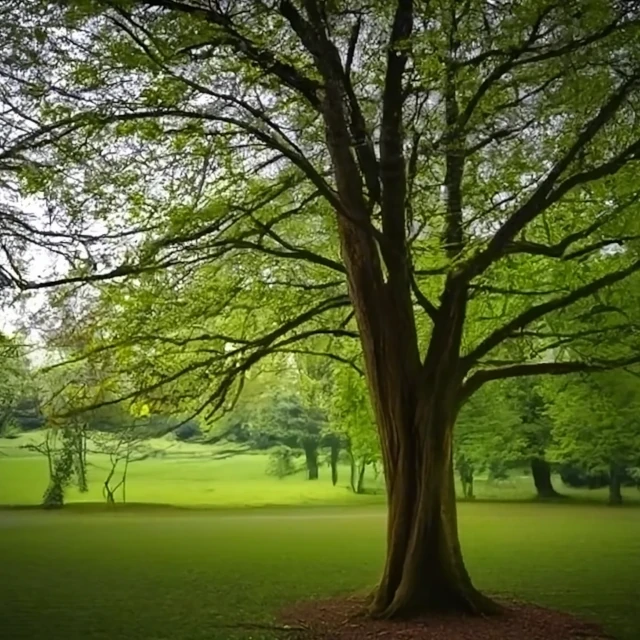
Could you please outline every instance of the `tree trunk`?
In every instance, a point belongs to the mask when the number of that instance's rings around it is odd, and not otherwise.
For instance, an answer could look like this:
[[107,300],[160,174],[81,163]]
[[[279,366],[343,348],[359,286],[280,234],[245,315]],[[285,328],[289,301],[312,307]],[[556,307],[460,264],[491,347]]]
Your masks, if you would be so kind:
[[319,476],[318,461],[318,450],[316,442],[308,442],[308,441],[303,444],[309,480],[317,480]]
[[103,484],[103,494],[106,500],[107,504],[111,505],[115,504],[115,490],[111,488],[110,483],[112,479],[115,474],[116,470],[119,460],[111,457],[111,462],[112,466]]
[[331,443],[330,459],[332,484],[336,486],[338,479],[338,466],[340,446],[337,439]]
[[531,459],[531,470],[538,497],[543,498],[551,498],[560,497],[560,494],[556,492],[552,484],[551,475],[551,469],[549,463],[543,458],[536,457]]
[[125,464],[122,479],[122,503],[126,505],[126,493],[127,477],[128,469],[130,458],[130,452],[127,452],[127,456],[125,460]]
[[621,482],[621,476],[619,468],[615,465],[611,465],[610,471],[609,494],[609,504],[618,505],[622,503]]
[[357,473],[357,466],[355,458],[353,452],[349,448],[350,468],[350,486],[353,493],[357,493],[357,487],[356,483]]
[[364,477],[366,469],[367,463],[365,459],[363,459],[359,470],[356,491],[357,494],[361,494],[364,493]]
[[[461,347],[469,291],[468,274],[454,266],[446,277],[437,307],[425,299],[419,302],[434,322],[426,354],[423,358],[415,316],[413,269],[407,247],[407,186],[402,127],[403,73],[408,58],[389,46],[380,135],[380,164],[366,174],[368,194],[366,198],[362,174],[354,156],[353,133],[348,123],[343,78],[339,51],[319,35],[318,43],[324,54],[317,56],[318,69],[324,80],[321,108],[338,197],[335,203],[342,256],[365,363],[365,372],[380,438],[388,501],[387,557],[383,577],[372,601],[371,612],[377,616],[396,617],[438,608],[479,613],[495,611],[496,606],[474,589],[464,566],[458,538],[451,452],[452,429],[462,394],[462,382],[470,363],[461,361]],[[453,262],[459,256],[463,242],[461,186],[464,166],[462,133],[458,130],[454,88],[447,95],[447,122],[451,131],[445,179],[447,187],[446,253]],[[406,41],[412,30],[411,2],[398,4],[392,31],[392,42]],[[380,205],[381,232],[371,221],[377,199]],[[361,154],[367,152],[366,144],[357,146]]]
[[[413,437],[401,440],[398,459],[387,471],[387,480],[389,487],[389,505],[387,543],[387,560],[382,579],[373,599],[372,614],[383,617],[405,617],[431,610],[476,613],[492,613],[498,611],[498,606],[475,589],[466,570],[462,557],[458,535],[451,444],[454,410],[428,409],[429,415],[424,423],[411,430]],[[418,434],[425,435],[414,442]]]
[[473,472],[465,469],[460,471],[460,477],[463,493],[464,498],[469,499],[474,499],[474,481]]

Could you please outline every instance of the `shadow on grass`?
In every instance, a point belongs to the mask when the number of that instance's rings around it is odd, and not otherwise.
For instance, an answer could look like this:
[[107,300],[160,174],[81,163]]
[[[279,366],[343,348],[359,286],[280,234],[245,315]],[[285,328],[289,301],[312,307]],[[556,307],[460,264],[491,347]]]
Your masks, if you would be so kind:
[[[364,500],[360,504],[356,501],[347,503],[309,503],[291,504],[267,503],[260,505],[217,505],[213,504],[185,505],[178,504],[134,502],[111,505],[101,502],[72,502],[59,509],[47,509],[39,505],[0,505],[0,511],[29,511],[61,513],[89,513],[176,512],[219,512],[236,513],[240,511],[259,513],[264,511],[277,510],[284,512],[306,510],[328,510],[337,511],[345,509],[386,508],[386,502],[383,493],[376,494],[368,493],[362,496],[378,495],[381,501]],[[461,504],[531,504],[569,506],[590,506],[599,505],[614,508],[640,508],[640,500],[636,499],[628,500],[620,504],[612,505],[597,496],[573,496],[564,494],[552,497],[495,498],[491,497],[470,499],[459,497],[456,501]]]

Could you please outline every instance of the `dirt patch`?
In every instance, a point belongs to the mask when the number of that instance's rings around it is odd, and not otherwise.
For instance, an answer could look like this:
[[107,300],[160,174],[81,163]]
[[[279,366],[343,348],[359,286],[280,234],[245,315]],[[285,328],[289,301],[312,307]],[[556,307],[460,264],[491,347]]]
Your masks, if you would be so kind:
[[519,602],[500,600],[504,608],[503,614],[486,618],[482,617],[439,615],[431,615],[409,621],[396,621],[374,620],[363,616],[364,602],[358,599],[333,599],[298,603],[283,610],[281,617],[283,623],[293,628],[304,629],[295,636],[301,640],[363,640],[367,639],[388,640],[613,640],[600,627],[580,620],[569,614]]

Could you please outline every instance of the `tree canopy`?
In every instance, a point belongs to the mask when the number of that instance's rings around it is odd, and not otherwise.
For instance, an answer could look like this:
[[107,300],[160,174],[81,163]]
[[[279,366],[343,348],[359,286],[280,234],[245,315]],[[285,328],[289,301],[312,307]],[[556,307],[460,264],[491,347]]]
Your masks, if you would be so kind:
[[[108,353],[114,371],[129,382],[125,396],[211,416],[235,400],[246,372],[277,354],[305,351],[344,360],[336,343],[358,338],[381,444],[390,510],[387,565],[371,609],[386,617],[430,607],[490,611],[495,607],[474,589],[462,563],[453,502],[451,447],[453,428],[460,407],[487,382],[512,377],[633,367],[640,359],[637,336],[640,257],[636,161],[640,158],[638,2],[611,0],[410,0],[353,2],[309,0],[78,0],[66,3],[9,0],[1,10],[3,100],[0,163],[4,199],[0,215],[4,240],[0,269],[1,282],[28,291],[57,287],[52,303],[73,315],[73,328],[89,338],[78,357]],[[39,274],[28,265],[26,247],[53,256]],[[40,213],[28,213],[27,198],[41,204]]]

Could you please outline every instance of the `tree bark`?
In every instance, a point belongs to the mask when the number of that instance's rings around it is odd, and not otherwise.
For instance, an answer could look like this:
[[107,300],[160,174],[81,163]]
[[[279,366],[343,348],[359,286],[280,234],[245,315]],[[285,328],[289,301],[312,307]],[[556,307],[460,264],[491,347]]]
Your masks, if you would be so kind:
[[454,474],[451,449],[454,409],[453,405],[442,408],[435,406],[418,409],[418,417],[423,411],[428,414],[418,420],[418,428],[402,430],[424,435],[415,444],[409,439],[401,438],[399,456],[387,473],[389,488],[389,505],[387,543],[387,560],[382,579],[373,599],[371,610],[374,615],[382,617],[406,617],[432,610],[484,614],[496,612],[498,607],[474,588],[464,564],[459,543],[455,499]]
[[538,497],[543,498],[551,498],[560,497],[560,494],[554,489],[551,478],[551,469],[549,463],[543,458],[535,457],[531,459],[531,470]]
[[357,494],[361,494],[364,493],[364,477],[366,469],[367,464],[366,459],[363,459],[359,470],[356,491]]
[[609,504],[618,505],[622,503],[621,482],[621,476],[619,468],[615,465],[611,465],[610,471],[609,494]]
[[305,441],[303,445],[305,456],[308,475],[308,480],[317,480],[319,476],[318,461],[318,452],[317,443]]
[[356,479],[357,477],[357,466],[355,458],[351,449],[349,449],[350,469],[350,486],[353,493],[357,493]]
[[331,474],[332,482],[333,486],[336,486],[338,479],[338,465],[340,448],[339,444],[337,440],[332,441],[330,454]]
[[[380,438],[388,504],[387,558],[382,578],[371,604],[371,614],[384,617],[401,617],[432,610],[483,613],[496,612],[497,606],[474,589],[464,565],[458,538],[451,450],[453,426],[461,396],[464,371],[460,356],[469,287],[462,272],[452,271],[445,281],[439,306],[423,304],[434,322],[426,355],[422,358],[414,312],[412,289],[412,267],[406,243],[406,172],[401,121],[403,56],[390,46],[389,51],[390,68],[386,78],[380,149],[380,166],[382,235],[371,222],[371,203],[364,196],[362,178],[353,154],[353,139],[346,121],[342,73],[335,73],[333,62],[340,67],[339,53],[332,51],[315,59],[325,82],[321,109],[339,197],[338,224],[342,258],[364,355],[365,371]],[[392,31],[392,42],[404,41],[411,30],[411,6],[406,3],[398,3]],[[457,233],[448,255],[453,259],[459,243]],[[455,197],[454,207],[461,209],[459,198]]]

